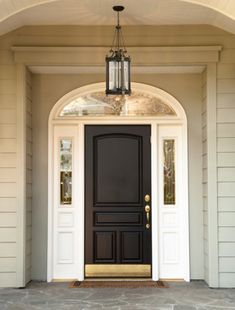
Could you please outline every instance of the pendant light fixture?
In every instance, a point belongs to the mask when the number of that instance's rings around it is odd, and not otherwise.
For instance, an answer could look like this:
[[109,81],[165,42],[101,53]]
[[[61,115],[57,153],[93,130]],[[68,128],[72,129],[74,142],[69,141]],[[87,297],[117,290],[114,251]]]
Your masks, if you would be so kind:
[[121,27],[119,21],[119,13],[124,10],[124,6],[114,6],[113,9],[117,14],[117,24],[115,28],[113,43],[108,55],[106,57],[106,95],[122,95],[131,94],[130,71],[130,56],[127,55],[127,51],[124,44]]

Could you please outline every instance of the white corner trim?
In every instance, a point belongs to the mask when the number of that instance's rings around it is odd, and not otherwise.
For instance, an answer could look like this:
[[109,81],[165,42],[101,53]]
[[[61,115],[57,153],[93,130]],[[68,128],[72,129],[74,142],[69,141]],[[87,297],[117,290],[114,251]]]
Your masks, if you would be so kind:
[[212,64],[208,64],[207,67],[207,157],[208,189],[208,233],[208,248],[209,270],[209,283],[208,283],[210,287],[219,287],[219,273],[218,250],[218,214],[217,173],[217,129],[216,125],[217,103],[217,97],[216,74],[217,70],[216,63]]
[[26,67],[22,64],[17,64],[17,81],[16,86],[17,114],[16,123],[17,133],[17,253],[16,276],[16,287],[24,287],[26,283],[25,282],[25,266],[26,244]]

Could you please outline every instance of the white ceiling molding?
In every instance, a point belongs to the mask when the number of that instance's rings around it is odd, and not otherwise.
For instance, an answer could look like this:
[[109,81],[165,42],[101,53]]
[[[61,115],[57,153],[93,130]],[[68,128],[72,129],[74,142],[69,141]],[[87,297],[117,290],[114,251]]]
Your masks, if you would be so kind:
[[[105,74],[105,66],[28,66],[30,71],[35,74]],[[202,64],[197,66],[131,66],[131,74],[199,74],[203,72],[205,68]]]
[[[112,10],[112,5],[116,5],[116,0],[19,0],[0,0],[0,35],[25,25],[111,25],[115,24],[115,16]],[[139,1],[137,6],[135,0],[119,0],[119,4],[123,4],[126,8],[122,15],[122,25],[151,25],[208,24],[219,27],[225,30],[235,33],[235,0],[151,0]]]

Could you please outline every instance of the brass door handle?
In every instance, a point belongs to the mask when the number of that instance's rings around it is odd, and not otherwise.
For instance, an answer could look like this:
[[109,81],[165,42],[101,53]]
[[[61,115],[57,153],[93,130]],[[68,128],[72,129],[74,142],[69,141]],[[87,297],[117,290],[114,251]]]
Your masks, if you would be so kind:
[[149,205],[147,205],[145,206],[146,218],[146,228],[149,229],[150,227],[150,211],[151,209]]

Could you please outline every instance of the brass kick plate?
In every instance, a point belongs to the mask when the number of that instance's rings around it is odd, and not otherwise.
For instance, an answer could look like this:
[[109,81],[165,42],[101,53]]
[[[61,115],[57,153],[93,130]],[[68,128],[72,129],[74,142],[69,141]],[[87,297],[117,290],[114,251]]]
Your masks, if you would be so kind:
[[85,277],[151,277],[151,265],[141,264],[86,264],[85,267]]

